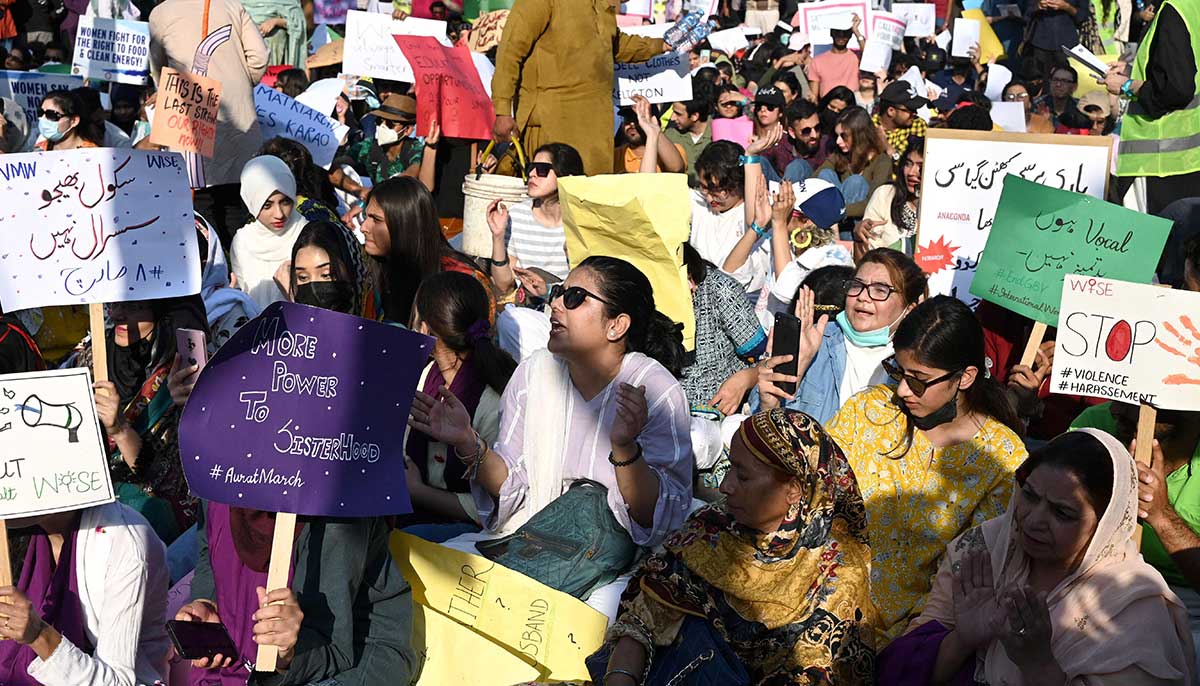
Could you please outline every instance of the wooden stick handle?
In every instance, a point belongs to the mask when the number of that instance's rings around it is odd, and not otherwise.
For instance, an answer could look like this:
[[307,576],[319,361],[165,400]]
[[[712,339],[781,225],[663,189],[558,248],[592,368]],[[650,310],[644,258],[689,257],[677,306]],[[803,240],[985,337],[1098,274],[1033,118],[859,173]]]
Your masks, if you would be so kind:
[[[1137,428],[1135,453],[1134,457],[1137,463],[1147,466],[1151,466],[1156,417],[1157,413],[1156,408],[1148,404],[1141,404],[1139,412]],[[1142,533],[1142,527],[1137,527],[1134,533],[1134,539],[1140,548]]]
[[0,518],[0,587],[4,587],[13,585],[9,545],[8,545],[6,521]]
[[[267,592],[287,587],[296,523],[296,513],[277,513],[267,580]],[[278,647],[269,645],[259,645],[255,662],[255,671],[271,673],[277,670]]]
[[1035,322],[1028,342],[1021,358],[1020,364],[1032,368],[1036,360],[1036,356],[1045,336],[1047,325],[1042,322]]
[[100,303],[93,303],[89,306],[89,321],[93,358],[93,381],[97,382],[109,380],[107,364],[107,347],[104,322],[104,305]]

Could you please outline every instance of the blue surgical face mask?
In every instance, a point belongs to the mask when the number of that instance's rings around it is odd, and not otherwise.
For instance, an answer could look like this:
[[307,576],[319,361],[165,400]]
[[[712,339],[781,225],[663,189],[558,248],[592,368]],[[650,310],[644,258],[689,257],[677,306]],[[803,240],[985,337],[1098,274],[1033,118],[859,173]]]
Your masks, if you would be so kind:
[[835,320],[848,340],[858,348],[886,346],[891,340],[891,325],[867,332],[859,332],[852,326],[847,317],[845,309],[836,316]]
[[39,134],[50,143],[56,143],[62,140],[67,133],[63,131],[59,131],[58,127],[60,122],[51,121],[45,117],[41,117],[38,121]]

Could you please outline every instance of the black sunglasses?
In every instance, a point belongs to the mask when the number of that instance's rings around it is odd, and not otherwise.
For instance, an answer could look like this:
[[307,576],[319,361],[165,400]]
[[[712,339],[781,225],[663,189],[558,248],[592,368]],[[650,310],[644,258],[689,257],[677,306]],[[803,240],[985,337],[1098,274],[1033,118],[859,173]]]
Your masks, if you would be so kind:
[[549,162],[530,162],[526,168],[526,175],[530,177],[535,176],[548,177],[551,171],[553,171],[553,165]]
[[610,302],[579,286],[563,287],[562,284],[554,284],[550,289],[547,300],[551,303],[562,296],[564,307],[569,310],[573,310],[581,306],[585,301],[589,297],[607,305],[614,306]]
[[905,382],[916,397],[922,397],[928,388],[951,379],[961,374],[963,370],[954,371],[930,380],[921,380],[907,373],[899,366],[894,357],[882,361],[882,367],[890,378],[897,382]]
[[50,121],[55,122],[59,121],[66,116],[64,113],[52,110],[46,110],[39,108],[37,114],[39,118],[43,117]]
[[755,110],[767,109],[774,110],[780,110],[781,106],[776,104],[766,103],[759,102],[754,104]]
[[818,127],[810,126],[808,127],[804,127],[799,130],[799,136],[809,136]]

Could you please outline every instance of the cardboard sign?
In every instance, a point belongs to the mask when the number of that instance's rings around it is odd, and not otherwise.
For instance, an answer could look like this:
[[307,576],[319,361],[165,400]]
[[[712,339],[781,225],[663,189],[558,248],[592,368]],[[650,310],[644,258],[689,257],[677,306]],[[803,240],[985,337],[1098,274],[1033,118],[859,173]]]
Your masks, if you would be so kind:
[[653,4],[652,0],[628,0],[620,4],[620,15],[626,15],[638,18],[647,18],[651,16],[653,12]]
[[199,497],[236,506],[306,515],[361,517],[412,512],[405,479],[403,423],[407,421],[418,379],[432,349],[432,339],[407,330],[332,311],[279,301],[242,327],[206,365],[185,408],[180,426],[180,453],[191,492]]
[[[987,64],[998,58],[1005,57],[1006,53],[998,37],[987,20],[986,16],[978,9],[966,9],[961,17],[978,22],[979,28],[979,59],[982,64]],[[957,20],[955,26],[957,27]]]
[[746,116],[735,118],[725,118],[709,119],[712,130],[713,141],[728,140],[739,144],[745,149],[753,132],[754,122]]
[[0,159],[0,190],[7,200],[0,216],[0,304],[5,312],[34,307],[151,299],[196,294],[200,287],[199,258],[190,191],[182,157],[174,153],[102,148],[3,155]]
[[80,16],[77,30],[72,70],[72,74],[88,78],[120,83],[140,85],[149,82],[150,56],[149,58],[150,30],[147,22],[100,18],[92,16]]
[[743,29],[739,27],[712,32],[707,39],[711,47],[715,50],[722,52],[731,57],[739,50],[750,46]]
[[0,97],[12,99],[25,110],[27,120],[36,130],[38,118],[37,112],[46,94],[55,90],[70,90],[84,86],[84,78],[63,74],[51,74],[36,72],[10,71],[0,71]]
[[0,520],[74,510],[112,502],[115,498],[109,470],[105,441],[94,406],[90,372],[85,368],[0,375]]
[[663,103],[684,102],[692,100],[692,82],[689,62],[686,55],[672,52],[658,56],[644,63],[623,64],[619,63],[614,65],[615,82],[613,94],[614,102],[621,106],[633,104],[633,95],[641,95],[652,103]]
[[664,38],[666,32],[674,26],[675,22],[668,22],[666,23],[660,23],[636,26],[620,27],[620,31],[626,34],[651,38]]
[[[450,625],[437,627],[437,634],[414,642],[415,649],[427,655],[419,684],[493,683],[504,684],[535,680],[569,681],[590,679],[584,660],[602,645],[608,618],[581,601],[480,556],[437,545],[408,534],[393,531],[390,546],[395,561],[412,588],[414,605],[423,609],[426,618],[450,620]],[[484,637],[490,645],[467,660],[462,659],[461,642],[465,636]],[[493,658],[497,646],[520,660],[516,664]],[[532,666],[533,677],[521,675]],[[449,678],[453,673],[466,678]],[[444,649],[454,645],[454,652]]]
[[892,13],[906,20],[905,37],[926,37],[935,35],[936,29],[936,5],[931,2],[897,2],[892,5]]
[[413,68],[392,36],[399,35],[432,37],[445,47],[451,46],[446,33],[447,29],[446,22],[410,17],[404,20],[393,20],[389,14],[378,14],[351,10],[347,13],[343,71],[354,76],[381,78],[413,83],[415,79]]
[[871,73],[888,70],[891,64],[894,48],[876,37],[871,37],[866,43],[860,56],[860,71]]
[[477,140],[491,140],[495,118],[494,109],[469,50],[465,47],[446,48],[431,37],[394,36],[394,40],[414,69],[417,105],[417,131],[423,135],[429,131],[433,120],[438,121],[443,137]]
[[903,17],[881,10],[872,10],[870,17],[870,37],[869,42],[878,40],[886,44],[893,50],[898,50],[902,47],[906,29],[906,22]]
[[164,67],[161,72],[160,83],[156,98],[155,114],[149,142],[175,151],[196,153],[204,157],[212,157],[215,143],[221,88],[220,81],[196,74],[180,72],[169,67]]
[[279,136],[299,142],[309,150],[316,165],[329,170],[340,140],[332,120],[324,114],[301,103],[278,91],[260,84],[255,87],[254,98],[258,121],[264,140]]
[[1043,135],[930,129],[927,133],[915,261],[929,276],[930,293],[953,295],[974,306],[978,301],[970,295],[970,286],[993,223],[1005,176],[1010,173],[1030,181],[1099,198],[1104,197],[1112,140],[1106,137]]
[[960,18],[954,22],[951,57],[968,58],[970,48],[980,48],[980,21],[964,18]]
[[971,293],[1030,318],[1053,326],[1059,319],[1059,303],[1064,275],[1069,274],[1110,278],[1142,283],[1151,281],[1172,225],[1172,221],[1137,212],[1085,195],[1056,189],[1009,175],[1005,179],[993,226],[971,288]]
[[[852,14],[857,14],[862,20],[861,30],[865,39],[871,37],[868,22],[870,3],[865,0],[825,0],[820,2],[800,3],[798,11],[799,27],[808,35],[812,45],[832,45],[833,41],[829,31],[830,25]],[[858,48],[856,37],[851,37],[849,47]]]
[[1200,348],[1200,294],[1115,280],[1071,274],[1064,279],[1051,387],[1052,392],[1098,397],[1133,404],[1145,403],[1160,409],[1200,411],[1200,360],[1195,351]]
[[690,291],[682,258],[682,245],[690,236],[690,198],[686,174],[629,174],[563,178],[559,181],[568,260],[572,268],[589,255],[608,255],[629,261],[647,276],[652,286],[657,309],[673,321],[683,324],[684,345],[689,351],[693,348],[695,321]]

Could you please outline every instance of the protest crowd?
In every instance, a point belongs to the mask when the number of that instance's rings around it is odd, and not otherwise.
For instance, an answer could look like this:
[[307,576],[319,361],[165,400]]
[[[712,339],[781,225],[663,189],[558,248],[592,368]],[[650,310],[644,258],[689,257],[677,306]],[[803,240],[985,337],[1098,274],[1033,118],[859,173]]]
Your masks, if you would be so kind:
[[1200,478],[1200,261],[1200,4],[1193,0],[490,0],[0,0],[0,644],[0,686],[582,684],[1125,686],[1200,683]]

